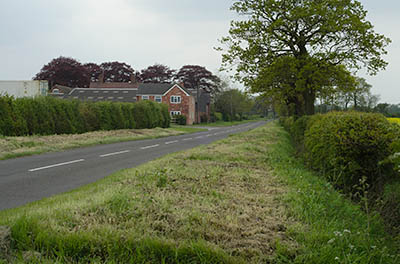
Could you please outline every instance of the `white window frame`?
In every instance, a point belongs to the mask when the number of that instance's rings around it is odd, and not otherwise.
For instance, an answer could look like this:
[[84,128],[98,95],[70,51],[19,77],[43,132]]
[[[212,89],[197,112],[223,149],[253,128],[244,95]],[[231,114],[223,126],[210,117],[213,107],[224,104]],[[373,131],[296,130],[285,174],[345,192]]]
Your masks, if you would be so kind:
[[141,96],[142,100],[149,100],[149,95],[143,95]]
[[160,95],[156,95],[154,99],[156,101],[154,102],[162,103],[162,96]]
[[174,104],[180,104],[182,100],[181,101],[181,96],[179,95],[172,95],[170,98],[170,102]]
[[181,111],[171,111],[170,114],[171,116],[180,115],[181,115]]

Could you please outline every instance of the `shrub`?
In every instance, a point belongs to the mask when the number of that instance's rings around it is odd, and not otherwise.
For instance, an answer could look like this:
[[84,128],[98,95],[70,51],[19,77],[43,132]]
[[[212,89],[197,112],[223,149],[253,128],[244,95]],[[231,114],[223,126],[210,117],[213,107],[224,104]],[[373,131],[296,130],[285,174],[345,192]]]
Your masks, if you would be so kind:
[[214,112],[213,115],[214,122],[223,121],[223,117],[222,113],[218,112]]
[[186,116],[184,115],[175,115],[174,118],[176,119],[176,123],[180,125],[186,125]]
[[371,186],[376,187],[380,186],[393,175],[393,170],[391,164],[386,162],[391,153],[391,146],[399,137],[399,130],[394,128],[386,119],[383,115],[379,114],[352,112],[333,112],[323,115],[319,115],[314,117],[308,121],[308,129],[306,129],[304,142],[306,159],[311,167],[321,172],[332,182],[347,192],[351,192],[363,177],[366,177],[367,183]]

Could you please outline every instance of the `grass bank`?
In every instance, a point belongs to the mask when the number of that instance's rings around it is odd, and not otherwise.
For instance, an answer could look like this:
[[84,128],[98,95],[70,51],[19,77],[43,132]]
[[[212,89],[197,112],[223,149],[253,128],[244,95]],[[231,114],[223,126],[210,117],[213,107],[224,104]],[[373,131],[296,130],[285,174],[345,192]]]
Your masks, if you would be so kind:
[[398,263],[399,257],[393,248],[397,245],[386,236],[379,218],[373,215],[367,215],[357,206],[351,203],[338,193],[325,181],[308,171],[292,156],[294,152],[287,133],[274,122],[252,131],[232,136],[213,144],[169,155],[136,168],[121,171],[98,182],[68,193],[42,200],[20,208],[0,212],[0,225],[7,226],[0,229],[0,249],[6,261],[53,263],[269,263]]
[[192,127],[174,126],[170,128],[136,129],[129,129],[105,131],[101,131],[89,132],[81,134],[69,134],[42,136],[38,135],[31,136],[9,137],[0,136],[0,160],[49,152],[61,151],[63,150],[88,146],[121,142],[171,136],[202,131],[205,130]]
[[[217,127],[233,126],[236,125],[244,124],[248,123],[253,122],[264,120],[266,120],[266,118],[259,118],[255,119],[246,120],[238,121],[220,121],[209,123],[204,123],[204,126]],[[203,125],[202,123],[201,125]],[[196,126],[195,124],[194,126]]]

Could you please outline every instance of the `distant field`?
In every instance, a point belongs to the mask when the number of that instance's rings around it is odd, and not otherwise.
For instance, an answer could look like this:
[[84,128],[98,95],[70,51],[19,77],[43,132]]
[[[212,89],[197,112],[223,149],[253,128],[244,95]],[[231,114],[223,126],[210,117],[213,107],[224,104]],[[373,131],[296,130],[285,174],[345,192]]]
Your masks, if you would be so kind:
[[391,122],[400,124],[400,118],[389,118],[387,119]]

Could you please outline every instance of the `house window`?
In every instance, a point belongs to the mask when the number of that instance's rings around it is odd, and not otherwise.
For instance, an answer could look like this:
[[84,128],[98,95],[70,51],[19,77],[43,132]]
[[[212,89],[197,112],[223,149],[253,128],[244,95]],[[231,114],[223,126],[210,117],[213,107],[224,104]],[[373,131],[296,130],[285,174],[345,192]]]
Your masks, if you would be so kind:
[[177,104],[181,103],[181,96],[171,96],[170,101],[172,103]]
[[181,115],[181,111],[172,111],[170,112],[171,116],[180,115]]
[[149,100],[149,96],[147,95],[142,95],[142,100]]
[[162,96],[158,95],[155,96],[155,101],[159,103],[163,102],[162,101]]

